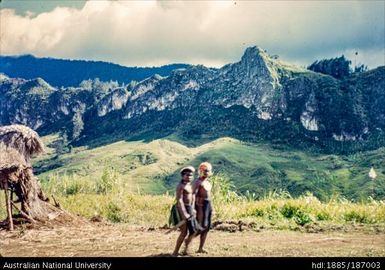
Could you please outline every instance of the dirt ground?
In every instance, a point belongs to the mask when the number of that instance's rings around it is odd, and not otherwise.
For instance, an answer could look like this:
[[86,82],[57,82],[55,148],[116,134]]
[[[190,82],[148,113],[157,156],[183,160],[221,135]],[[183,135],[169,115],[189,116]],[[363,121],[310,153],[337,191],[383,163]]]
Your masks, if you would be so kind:
[[[12,232],[0,231],[0,252],[3,257],[12,256],[41,256],[45,257],[54,256],[100,256],[107,257],[168,256],[172,252],[178,235],[177,231],[165,235],[166,230],[158,229],[148,229],[126,225],[92,224],[87,224],[83,226],[45,228],[26,230],[17,230]],[[319,256],[385,256],[385,234],[381,232],[324,232],[312,233],[289,231],[266,230],[258,232],[254,231],[230,232],[214,230],[209,233],[206,249],[210,253],[202,255],[195,253],[199,239],[195,239],[192,244],[189,256]]]

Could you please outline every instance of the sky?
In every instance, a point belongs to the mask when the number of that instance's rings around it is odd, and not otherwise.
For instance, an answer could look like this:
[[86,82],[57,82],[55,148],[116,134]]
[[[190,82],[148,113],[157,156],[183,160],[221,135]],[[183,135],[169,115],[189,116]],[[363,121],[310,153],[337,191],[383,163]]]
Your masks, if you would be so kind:
[[101,60],[128,66],[157,66],[173,63],[201,64],[211,67],[220,67],[226,64],[239,61],[246,47],[257,45],[272,55],[279,55],[280,59],[302,66],[307,66],[316,60],[341,56],[343,54],[355,63],[368,65],[370,69],[385,64],[385,1],[184,1],[117,1],[104,1],[98,0],[80,1],[72,0],[62,1],[40,0],[2,0],[0,4],[0,55],[9,55],[32,54],[39,57],[49,57],[69,59]]

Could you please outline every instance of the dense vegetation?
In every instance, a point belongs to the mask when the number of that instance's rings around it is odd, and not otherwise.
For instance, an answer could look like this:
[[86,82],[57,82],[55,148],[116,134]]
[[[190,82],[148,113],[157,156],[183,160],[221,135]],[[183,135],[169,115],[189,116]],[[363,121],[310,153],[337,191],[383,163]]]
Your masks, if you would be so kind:
[[349,76],[354,72],[359,72],[357,73],[363,72],[368,70],[368,67],[363,64],[354,67],[354,70],[350,67],[352,63],[350,60],[346,59],[344,55],[340,57],[329,59],[318,60],[311,64],[308,68],[310,70],[321,73],[326,74],[338,79],[342,79]]
[[111,63],[96,61],[72,60],[68,60],[49,58],[37,58],[31,55],[25,55],[21,56],[0,56],[0,72],[4,73],[11,77],[30,79],[41,77],[50,84],[57,87],[64,86],[64,87],[77,86],[84,80],[93,79],[98,78],[103,81],[116,81],[120,84],[128,84],[132,81],[140,81],[155,74],[163,76],[169,75],[172,70],[189,66],[184,64],[174,64],[158,67],[127,67]]

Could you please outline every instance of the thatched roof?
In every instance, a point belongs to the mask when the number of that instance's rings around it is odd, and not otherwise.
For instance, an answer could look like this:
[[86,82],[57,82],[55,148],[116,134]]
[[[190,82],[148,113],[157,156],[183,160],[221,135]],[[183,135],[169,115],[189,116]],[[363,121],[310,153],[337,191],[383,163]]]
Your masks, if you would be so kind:
[[6,146],[4,143],[0,142],[0,170],[9,169],[15,167],[26,166],[25,160],[24,159],[22,155],[16,150],[12,148]]
[[19,125],[11,125],[7,126],[0,126],[0,142],[4,143],[8,148],[12,148],[19,152],[24,158],[27,163],[29,163],[32,156],[37,155],[44,152],[44,145],[40,138],[38,134],[27,126]]
[[6,181],[17,181],[19,176],[20,172],[28,167],[25,161],[23,156],[15,149],[6,146],[4,143],[0,142],[0,190]]

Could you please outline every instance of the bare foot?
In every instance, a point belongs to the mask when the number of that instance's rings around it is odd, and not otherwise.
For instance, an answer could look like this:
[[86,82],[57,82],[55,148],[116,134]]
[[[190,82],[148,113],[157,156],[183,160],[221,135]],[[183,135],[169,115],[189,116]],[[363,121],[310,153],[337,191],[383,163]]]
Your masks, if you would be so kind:
[[199,253],[204,254],[208,254],[208,252],[207,251],[203,249],[200,249],[196,252]]

